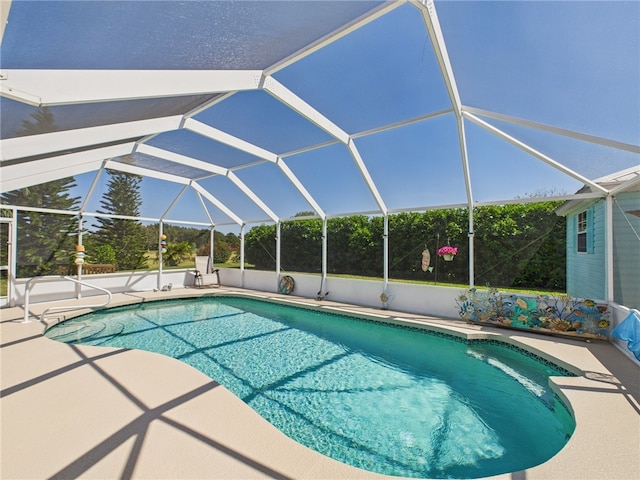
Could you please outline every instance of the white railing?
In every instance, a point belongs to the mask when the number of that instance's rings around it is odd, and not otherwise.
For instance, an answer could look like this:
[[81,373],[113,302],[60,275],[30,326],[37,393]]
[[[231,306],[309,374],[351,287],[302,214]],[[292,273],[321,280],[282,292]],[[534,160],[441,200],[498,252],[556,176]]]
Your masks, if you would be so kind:
[[29,314],[30,294],[33,284],[44,282],[59,281],[62,279],[70,281],[76,284],[95,289],[106,293],[108,297],[106,302],[98,304],[87,304],[72,306],[48,307],[40,316],[40,321],[43,321],[46,314],[52,311],[69,311],[81,308],[97,308],[106,306],[112,301],[112,295],[110,291],[104,288],[66,276],[61,277],[35,277],[28,280],[25,286],[24,317],[24,321],[25,323],[29,322]]

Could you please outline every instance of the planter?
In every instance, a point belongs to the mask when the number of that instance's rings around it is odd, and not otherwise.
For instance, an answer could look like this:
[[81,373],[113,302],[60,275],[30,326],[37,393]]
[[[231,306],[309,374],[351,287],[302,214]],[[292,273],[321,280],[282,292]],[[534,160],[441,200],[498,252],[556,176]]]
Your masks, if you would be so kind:
[[446,254],[441,257],[446,261],[452,261],[454,259],[455,255],[451,254]]

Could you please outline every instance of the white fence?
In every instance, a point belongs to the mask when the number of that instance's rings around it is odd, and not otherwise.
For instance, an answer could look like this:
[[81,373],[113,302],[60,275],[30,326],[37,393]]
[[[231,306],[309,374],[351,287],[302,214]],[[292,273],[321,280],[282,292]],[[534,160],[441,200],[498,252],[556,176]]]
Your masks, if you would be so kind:
[[[321,290],[321,276],[297,273],[292,275],[295,281],[295,288],[293,295],[309,298],[315,298],[320,294],[327,294],[326,299],[357,305],[378,308],[386,307],[395,310],[451,318],[458,318],[455,299],[464,289],[392,282],[388,284],[386,293],[388,297],[387,303],[382,303],[383,284],[382,280],[373,280],[331,277],[327,278]],[[165,270],[160,279],[158,271],[100,274],[84,276],[83,280],[97,286],[107,289],[113,293],[148,291],[171,284],[174,289],[192,286],[194,278],[190,270]],[[247,270],[242,272],[238,269],[227,269],[221,268],[219,274],[221,283],[226,286],[235,287],[274,293],[278,292],[279,277],[273,272]],[[31,293],[31,302],[38,303],[74,298],[78,294],[77,287],[61,279],[58,283],[52,278],[43,285],[35,285]],[[25,285],[28,279],[18,279],[13,285],[12,297],[14,305],[23,305]],[[82,289],[80,293],[84,296],[91,296],[97,293],[89,289]]]

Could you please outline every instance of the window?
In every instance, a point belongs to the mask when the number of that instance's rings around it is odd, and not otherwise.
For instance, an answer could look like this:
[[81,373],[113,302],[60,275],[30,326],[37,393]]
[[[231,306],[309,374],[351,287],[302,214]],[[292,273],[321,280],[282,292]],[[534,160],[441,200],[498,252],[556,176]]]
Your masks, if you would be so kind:
[[587,210],[579,213],[577,217],[577,252],[587,253],[587,239],[588,221]]

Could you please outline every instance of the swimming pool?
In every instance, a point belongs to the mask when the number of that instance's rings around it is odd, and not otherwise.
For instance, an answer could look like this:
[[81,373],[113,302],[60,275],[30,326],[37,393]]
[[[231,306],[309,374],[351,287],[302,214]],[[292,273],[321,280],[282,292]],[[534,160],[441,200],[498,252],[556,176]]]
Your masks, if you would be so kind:
[[171,356],[196,367],[231,390],[276,427],[295,440],[333,458],[367,470],[406,477],[471,478],[522,470],[546,461],[563,447],[576,425],[567,410],[547,386],[548,375],[568,375],[563,370],[496,341],[464,341],[451,337],[296,307],[283,306],[247,298],[211,297],[196,299],[163,301],[110,309],[73,319],[47,330],[47,337],[66,342],[143,349]]

